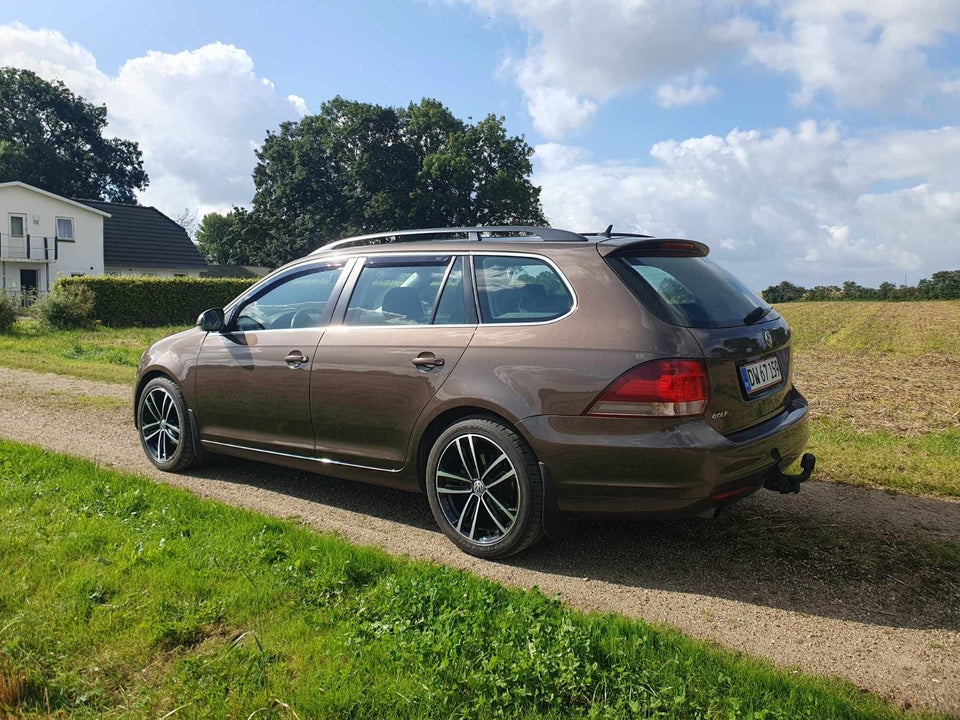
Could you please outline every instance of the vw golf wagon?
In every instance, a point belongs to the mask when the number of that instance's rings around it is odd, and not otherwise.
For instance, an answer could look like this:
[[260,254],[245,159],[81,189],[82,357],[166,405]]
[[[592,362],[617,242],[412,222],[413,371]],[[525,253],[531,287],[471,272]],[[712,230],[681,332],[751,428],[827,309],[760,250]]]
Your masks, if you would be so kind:
[[[791,331],[784,318],[708,257],[708,247],[700,242],[606,232],[583,234],[539,226],[403,230],[336,241],[271,273],[225,307],[203,311],[195,327],[155,343],[142,355],[135,384],[135,420],[144,451],[156,468],[182,472],[213,452],[423,493],[441,530],[463,551],[484,558],[505,558],[561,531],[567,517],[579,515],[684,517],[706,516],[762,487],[794,493],[814,469],[815,458],[803,452],[808,436],[808,405],[792,381]],[[800,458],[800,473],[785,473]]]

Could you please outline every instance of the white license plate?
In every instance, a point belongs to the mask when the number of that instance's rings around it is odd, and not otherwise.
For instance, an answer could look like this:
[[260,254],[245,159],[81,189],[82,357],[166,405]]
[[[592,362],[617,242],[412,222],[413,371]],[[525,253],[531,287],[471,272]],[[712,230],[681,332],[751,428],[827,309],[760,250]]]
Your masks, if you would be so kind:
[[752,394],[781,382],[783,378],[779,366],[777,356],[770,356],[757,361],[740,366],[740,375],[746,394]]

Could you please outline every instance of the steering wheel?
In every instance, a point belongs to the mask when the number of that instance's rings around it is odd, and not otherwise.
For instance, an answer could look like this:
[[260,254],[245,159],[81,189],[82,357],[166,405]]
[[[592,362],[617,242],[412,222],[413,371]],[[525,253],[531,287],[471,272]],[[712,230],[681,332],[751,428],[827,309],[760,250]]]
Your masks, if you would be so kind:
[[302,309],[296,312],[291,319],[290,326],[292,328],[305,328],[315,326],[318,319],[317,315],[312,310]]

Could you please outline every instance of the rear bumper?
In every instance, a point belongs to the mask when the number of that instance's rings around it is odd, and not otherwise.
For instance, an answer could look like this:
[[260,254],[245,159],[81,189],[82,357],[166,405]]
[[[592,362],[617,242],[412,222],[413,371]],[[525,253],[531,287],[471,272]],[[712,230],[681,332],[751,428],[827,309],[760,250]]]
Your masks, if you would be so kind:
[[728,436],[720,434],[700,418],[666,427],[648,421],[628,419],[560,416],[538,416],[522,421],[519,426],[550,475],[558,511],[564,514],[606,514],[676,517],[700,515],[737,500],[760,488],[773,467],[784,470],[800,456],[808,440],[808,405],[801,393],[793,391],[782,413],[750,429]]

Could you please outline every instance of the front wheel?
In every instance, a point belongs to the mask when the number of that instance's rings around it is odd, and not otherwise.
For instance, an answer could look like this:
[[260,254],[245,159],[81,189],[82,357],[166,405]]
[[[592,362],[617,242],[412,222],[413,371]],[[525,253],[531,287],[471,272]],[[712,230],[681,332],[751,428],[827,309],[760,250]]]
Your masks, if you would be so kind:
[[157,377],[147,383],[140,396],[137,409],[137,425],[142,446],[150,461],[159,469],[170,472],[177,472],[196,464],[198,457],[187,407],[179,387],[167,377]]
[[431,510],[442,531],[461,549],[474,556],[491,559],[501,558],[516,554],[533,545],[542,535],[543,485],[535,455],[523,438],[507,425],[492,419],[474,417],[459,421],[442,433],[432,446],[427,463],[426,488]]

